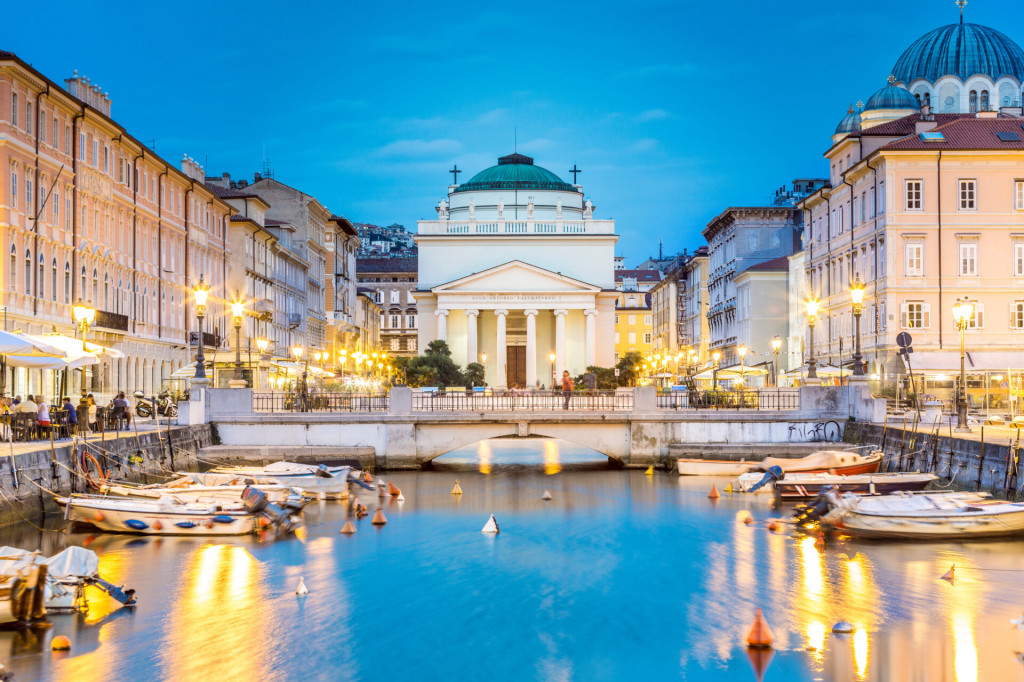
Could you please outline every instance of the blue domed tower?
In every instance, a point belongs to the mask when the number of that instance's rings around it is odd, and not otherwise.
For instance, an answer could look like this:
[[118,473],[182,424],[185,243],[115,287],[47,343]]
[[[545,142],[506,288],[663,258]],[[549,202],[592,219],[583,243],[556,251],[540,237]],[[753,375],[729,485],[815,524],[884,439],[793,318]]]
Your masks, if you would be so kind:
[[852,105],[850,105],[847,114],[839,123],[833,135],[833,142],[837,142],[844,136],[851,133],[857,133],[861,131],[861,113]]
[[896,85],[896,78],[890,74],[888,84],[875,92],[869,98],[861,115],[861,126],[863,130],[884,122],[900,118],[917,112],[921,109],[916,98],[905,88]]
[[1018,44],[1001,32],[986,26],[964,22],[961,14],[960,22],[935,29],[912,43],[898,59],[892,71],[897,83],[910,91],[922,106],[928,106],[934,113],[974,113],[1006,106],[1020,106],[1024,73],[1024,52]]

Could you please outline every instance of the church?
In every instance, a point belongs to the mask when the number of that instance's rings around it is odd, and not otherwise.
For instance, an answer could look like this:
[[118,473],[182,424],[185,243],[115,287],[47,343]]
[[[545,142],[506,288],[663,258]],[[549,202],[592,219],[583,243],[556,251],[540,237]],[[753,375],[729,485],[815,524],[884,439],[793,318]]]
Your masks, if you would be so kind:
[[613,220],[595,220],[593,203],[584,196],[582,185],[567,182],[521,153],[499,157],[498,164],[478,172],[465,183],[449,185],[447,195],[436,207],[437,220],[418,220],[418,290],[414,293],[419,311],[418,347],[423,350],[432,340],[446,340],[455,361],[464,367],[474,361],[485,366],[487,384],[498,388],[547,386],[566,369],[575,377],[589,366],[611,367],[614,363],[614,319],[615,315],[614,254],[617,237]]

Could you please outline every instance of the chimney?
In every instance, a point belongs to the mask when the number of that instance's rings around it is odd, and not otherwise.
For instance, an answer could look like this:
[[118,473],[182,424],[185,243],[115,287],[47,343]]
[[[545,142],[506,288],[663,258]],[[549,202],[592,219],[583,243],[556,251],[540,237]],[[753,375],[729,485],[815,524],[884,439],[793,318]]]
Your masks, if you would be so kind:
[[260,172],[255,172],[254,177],[254,182],[258,182],[262,180],[262,177]]

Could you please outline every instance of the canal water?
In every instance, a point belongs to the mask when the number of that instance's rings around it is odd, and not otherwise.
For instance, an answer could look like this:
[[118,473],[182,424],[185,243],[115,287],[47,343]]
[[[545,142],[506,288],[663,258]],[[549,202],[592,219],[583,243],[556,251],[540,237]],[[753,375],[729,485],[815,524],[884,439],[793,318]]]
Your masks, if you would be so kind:
[[[104,578],[137,589],[139,606],[128,611],[99,593],[92,594],[88,614],[51,616],[52,629],[0,633],[0,660],[20,681],[33,680],[405,680],[756,680],[806,680],[1024,680],[1024,667],[1015,652],[1024,650],[1024,632],[1009,624],[1024,611],[1024,541],[959,544],[841,543],[817,549],[814,537],[768,530],[765,522],[784,513],[763,499],[728,495],[709,501],[710,480],[614,469],[592,453],[555,440],[493,440],[445,456],[429,471],[396,473],[390,477],[404,492],[405,502],[384,501],[387,526],[371,526],[376,495],[364,494],[371,511],[352,536],[338,534],[348,515],[340,502],[314,503],[307,508],[308,538],[277,541],[153,538],[42,531],[28,524],[0,531],[0,543],[53,553],[72,542],[98,551]],[[777,638],[773,653],[752,655],[743,641],[759,606]],[[61,633],[73,641],[70,653],[51,653],[48,642]],[[851,635],[831,635],[831,626],[842,619],[855,625]],[[491,512],[499,519],[499,536],[480,533]],[[301,577],[309,589],[307,598],[293,594]],[[955,563],[955,583],[939,579]],[[456,478],[465,494],[449,494]],[[745,510],[757,521],[750,526],[741,521]]]

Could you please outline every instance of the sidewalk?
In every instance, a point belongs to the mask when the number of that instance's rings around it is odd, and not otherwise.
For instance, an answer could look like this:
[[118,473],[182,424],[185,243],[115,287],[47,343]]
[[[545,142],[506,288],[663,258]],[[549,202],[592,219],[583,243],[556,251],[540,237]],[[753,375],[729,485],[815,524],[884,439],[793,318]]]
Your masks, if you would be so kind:
[[[50,450],[51,443],[49,439],[24,442],[16,442],[0,441],[0,457],[9,456],[12,451],[17,455]],[[135,425],[129,431],[109,431],[105,433],[89,432],[87,437],[89,444],[98,444],[104,441],[108,442],[126,438],[135,439]],[[149,434],[157,431],[156,423],[152,418],[138,421],[137,427],[138,435]],[[54,438],[52,447],[57,448],[67,447],[73,443],[75,439],[67,438],[60,439]],[[159,429],[162,438],[166,436],[167,428],[166,419],[162,419]],[[79,443],[83,441],[84,435],[80,434],[78,438]],[[172,431],[179,427],[175,424],[171,424]]]
[[[952,437],[958,439],[979,441],[983,438],[986,443],[995,443],[1004,444],[1008,441],[1016,444],[1021,430],[1007,425],[1001,426],[972,424],[969,432],[961,432],[956,430],[955,419],[952,423],[952,433],[950,422],[943,420],[936,424],[918,424],[915,429],[913,412],[906,415],[906,431],[909,435],[915,431],[919,434],[933,436],[938,428],[938,437]],[[892,415],[887,415],[885,424],[887,428],[888,438],[892,438],[894,429],[897,433],[904,429],[904,419],[902,415],[897,418]],[[1024,443],[1024,434],[1020,434],[1021,443]]]

